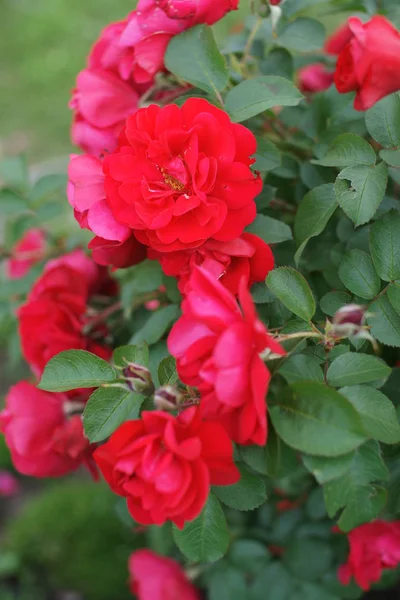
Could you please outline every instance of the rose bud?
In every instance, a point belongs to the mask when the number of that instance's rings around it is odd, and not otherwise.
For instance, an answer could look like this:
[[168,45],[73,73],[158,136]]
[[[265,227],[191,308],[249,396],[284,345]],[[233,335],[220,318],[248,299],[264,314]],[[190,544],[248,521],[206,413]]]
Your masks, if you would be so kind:
[[335,314],[333,318],[333,325],[354,325],[360,327],[364,324],[365,320],[365,307],[361,305],[351,304],[344,306],[338,310]]
[[154,385],[152,379],[151,373],[147,368],[142,365],[137,364],[133,363],[129,363],[129,365],[123,369],[123,374],[126,380],[127,385],[132,391],[137,393],[150,395],[154,390]]
[[182,401],[183,397],[180,391],[174,386],[169,385],[165,385],[157,389],[154,395],[154,403],[157,410],[161,410],[170,412],[178,409]]

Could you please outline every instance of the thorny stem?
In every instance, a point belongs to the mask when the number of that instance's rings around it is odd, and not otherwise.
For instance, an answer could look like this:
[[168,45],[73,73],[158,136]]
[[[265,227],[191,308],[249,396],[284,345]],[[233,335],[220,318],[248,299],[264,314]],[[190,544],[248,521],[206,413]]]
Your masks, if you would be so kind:
[[367,306],[367,309],[377,300],[382,296],[386,294],[391,284],[390,283],[369,302]]
[[279,342],[286,341],[292,339],[317,337],[323,340],[324,336],[321,332],[295,332],[297,333],[290,334],[286,334],[277,336]]

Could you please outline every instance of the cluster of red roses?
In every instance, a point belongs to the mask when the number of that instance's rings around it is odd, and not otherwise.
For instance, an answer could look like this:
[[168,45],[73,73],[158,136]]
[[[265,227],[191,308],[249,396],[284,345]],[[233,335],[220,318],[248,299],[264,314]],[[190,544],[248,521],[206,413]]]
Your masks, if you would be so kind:
[[325,52],[329,55],[338,55],[335,73],[320,63],[311,64],[299,71],[299,83],[304,92],[316,92],[325,90],[334,82],[340,94],[356,91],[354,109],[362,111],[367,110],[383,97],[400,89],[400,33],[388,20],[381,16],[375,16],[369,21],[363,24],[358,17],[349,18],[347,23],[341,26],[327,41],[324,47]]
[[[108,330],[90,314],[89,304],[97,294],[102,297],[116,295],[116,287],[104,268],[99,267],[79,249],[59,258],[48,261],[41,276],[33,286],[26,302],[18,311],[19,328],[23,355],[35,376],[39,378],[48,360],[61,351],[72,349],[86,349],[105,359],[110,359],[112,349],[103,343]],[[0,414],[0,428],[10,449],[15,468],[23,474],[39,477],[49,477],[60,476],[74,470],[84,463],[95,473],[91,447],[84,434],[80,413],[89,395],[87,390],[75,390],[67,394],[53,394],[42,391],[28,381],[22,381],[11,388],[6,399],[6,407]]]

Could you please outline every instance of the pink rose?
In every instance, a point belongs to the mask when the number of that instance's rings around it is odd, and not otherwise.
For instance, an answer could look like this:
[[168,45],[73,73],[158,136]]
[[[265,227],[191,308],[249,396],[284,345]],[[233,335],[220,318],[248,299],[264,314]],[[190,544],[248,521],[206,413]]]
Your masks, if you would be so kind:
[[334,78],[334,73],[330,71],[322,64],[317,63],[315,64],[311,64],[299,70],[298,75],[300,91],[311,93],[321,92],[329,88],[333,84]]
[[259,354],[268,348],[275,354],[284,355],[285,351],[268,333],[265,327],[258,318],[250,295],[243,280],[239,291],[240,307],[231,293],[205,269],[196,267],[190,279],[182,306],[182,316],[173,327],[168,338],[168,350],[177,360],[177,368],[181,382],[198,388],[201,394],[200,408],[204,418],[215,420],[224,425],[231,438],[238,443],[265,445],[267,437],[266,396],[270,378],[270,374]]
[[129,564],[130,582],[132,593],[136,595],[139,600],[171,600],[174,598],[181,600],[199,600],[199,595],[195,588],[187,578],[184,572],[178,563],[168,558],[159,556],[150,550],[144,549],[135,551],[130,557]]
[[32,267],[43,259],[45,255],[46,243],[45,233],[40,229],[33,229],[28,230],[12,249],[12,255],[6,264],[7,274],[10,279],[18,279],[23,277],[29,272]]
[[23,381],[17,384],[10,389],[6,399],[6,407],[0,414],[0,430],[4,433],[7,446],[10,450],[14,466],[22,474],[38,477],[55,477],[64,475],[77,469],[81,464],[85,464],[95,473],[94,466],[91,456],[92,452],[89,441],[85,438],[81,418],[77,415],[67,418],[64,408],[68,405],[68,397],[63,394],[52,394],[40,390],[30,383]]
[[20,489],[19,483],[15,476],[11,473],[7,471],[0,471],[0,497],[11,497],[15,495],[19,492],[19,487]]

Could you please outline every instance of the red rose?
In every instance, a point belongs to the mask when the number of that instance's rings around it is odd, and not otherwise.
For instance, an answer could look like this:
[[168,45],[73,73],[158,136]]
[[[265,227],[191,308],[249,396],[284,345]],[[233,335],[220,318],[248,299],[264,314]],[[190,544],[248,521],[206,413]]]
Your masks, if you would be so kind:
[[179,281],[178,285],[181,293],[184,293],[194,267],[201,266],[213,275],[215,279],[219,279],[228,290],[237,296],[240,282],[244,278],[248,287],[257,282],[263,281],[269,272],[274,266],[274,260],[272,252],[269,246],[254,234],[244,233],[241,237],[229,242],[219,242],[211,240],[197,249],[167,253],[149,251],[149,257],[160,260],[163,269],[166,275],[177,277]]
[[347,21],[337,29],[326,41],[324,47],[325,52],[329,54],[336,55],[340,54],[344,47],[349,43],[353,36],[352,32]]
[[[254,220],[256,212],[255,198],[261,190],[262,184],[260,177],[253,174],[249,166],[255,161],[250,157],[256,150],[256,140],[252,133],[242,125],[232,123],[227,114],[201,99],[188,99],[181,109],[172,104],[161,108],[154,105],[138,111],[129,118],[117,151],[105,157],[103,165],[107,206],[113,215],[109,220],[104,210],[96,222],[98,236],[100,226],[103,232],[119,223],[121,227],[130,228],[140,242],[156,250],[168,252],[199,247],[209,239],[224,242],[237,238],[246,226]],[[98,199],[97,190],[90,197]],[[111,238],[103,233],[102,238]]]
[[97,449],[94,454],[94,458],[104,477],[114,492],[127,498],[128,509],[135,520],[144,525],[155,524],[160,525],[169,520],[173,521],[179,528],[183,528],[185,522],[195,519],[201,511],[208,497],[210,485],[228,485],[238,482],[239,474],[232,460],[233,452],[231,442],[219,423],[203,422],[196,407],[187,409],[176,417],[161,411],[143,412],[140,420],[124,422],[114,433],[108,442]]
[[390,522],[378,520],[360,526],[348,533],[348,539],[350,546],[350,552],[347,563],[341,566],[338,573],[339,580],[344,585],[348,585],[353,577],[359,587],[366,591],[370,589],[371,585],[378,582],[381,578],[384,569],[395,569],[400,563],[400,521]]
[[118,268],[134,265],[144,259],[146,255],[146,250],[136,239],[130,229],[115,220],[107,204],[105,197],[103,168],[101,160],[95,157],[86,155],[82,156],[72,155],[69,165],[69,182],[67,190],[68,199],[74,210],[75,217],[82,228],[87,228],[97,235],[88,245],[92,252],[93,261],[104,266],[111,265]]
[[284,355],[284,350],[268,333],[263,324],[258,320],[251,297],[243,281],[239,293],[242,312],[234,297],[204,269],[196,267],[191,277],[182,306],[183,315],[173,327],[168,339],[168,347],[171,354],[176,357],[180,379],[185,384],[198,387],[201,393],[201,410],[204,418],[217,420],[223,424],[234,441],[243,444],[254,444],[264,445],[267,437],[266,400],[270,374],[259,354],[268,348],[275,354]]
[[164,57],[168,44],[172,37],[191,27],[201,23],[206,23],[210,25],[221,19],[226,13],[237,8],[239,0],[186,0],[140,0],[135,11],[130,14],[125,27],[118,42],[118,47],[124,50],[122,66],[120,70],[120,75],[126,78],[130,73],[136,83],[150,83],[156,74],[164,69]]
[[87,307],[90,296],[94,293],[105,294],[115,294],[115,287],[104,271],[98,267],[80,250],[49,262],[44,271],[33,287],[26,302],[19,310],[19,329],[23,355],[36,375],[40,375],[48,361],[60,351],[74,349],[84,349],[108,360],[111,354],[111,348],[91,338],[100,333],[103,340],[107,332],[102,325],[95,326],[91,336],[84,330],[90,325],[91,319],[87,314]]
[[118,135],[122,129],[127,116],[135,111],[138,103],[139,95],[132,85],[122,80],[118,76],[111,72],[99,69],[91,70],[85,69],[78,74],[75,91],[69,105],[75,112],[74,122],[72,128],[72,139],[74,143],[90,154],[99,155],[105,151],[113,151],[117,145]]
[[66,395],[49,393],[40,390],[30,383],[22,381],[11,388],[6,398],[6,407],[0,414],[0,430],[4,433],[7,446],[10,450],[14,466],[22,474],[38,477],[55,477],[64,475],[75,470],[83,463],[95,473],[91,456],[92,450],[88,441],[84,436],[82,421],[79,416],[73,416],[67,420],[64,410],[68,405],[68,399]]
[[184,572],[179,564],[173,560],[158,555],[150,550],[144,549],[135,551],[130,557],[129,562],[129,567],[131,591],[141,600],[199,600],[199,595],[195,588],[187,578]]
[[394,26],[382,16],[374,16],[371,20],[364,24],[356,17],[349,18],[348,23],[353,36],[351,40],[344,48],[339,55],[334,79],[337,88],[340,93],[346,93],[352,91],[357,91],[354,103],[354,108],[361,111],[366,110],[382,98],[400,89],[400,34]]
[[11,252],[12,256],[6,263],[7,274],[10,279],[18,279],[23,277],[29,272],[32,267],[43,259],[45,255],[46,243],[45,233],[40,229],[36,229],[32,228],[27,231],[14,247]]
[[315,64],[311,64],[299,70],[298,74],[299,86],[302,92],[314,93],[323,91],[329,88],[332,84],[334,80],[334,73],[321,64],[317,63]]

